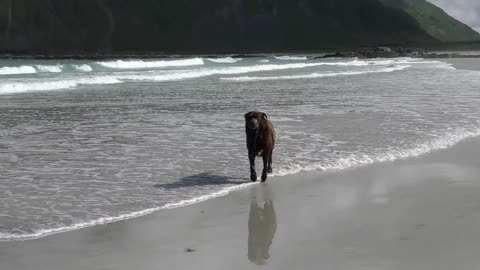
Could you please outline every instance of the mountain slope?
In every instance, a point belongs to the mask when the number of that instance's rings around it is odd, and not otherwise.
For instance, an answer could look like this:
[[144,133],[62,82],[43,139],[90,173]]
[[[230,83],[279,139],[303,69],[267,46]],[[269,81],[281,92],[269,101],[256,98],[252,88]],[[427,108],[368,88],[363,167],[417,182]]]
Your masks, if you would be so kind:
[[425,31],[415,19],[403,10],[396,7],[386,6],[378,0],[183,0],[46,0],[39,1],[23,0],[0,0],[0,51],[9,52],[44,53],[62,53],[145,52],[152,51],[175,52],[248,52],[290,50],[311,50],[324,48],[370,46],[386,44],[405,44],[432,43],[438,40]]
[[397,8],[406,12],[418,21],[422,29],[435,38],[441,41],[447,42],[480,41],[480,34],[478,33],[470,27],[462,23],[450,16],[440,8],[425,0],[381,0],[386,6]]

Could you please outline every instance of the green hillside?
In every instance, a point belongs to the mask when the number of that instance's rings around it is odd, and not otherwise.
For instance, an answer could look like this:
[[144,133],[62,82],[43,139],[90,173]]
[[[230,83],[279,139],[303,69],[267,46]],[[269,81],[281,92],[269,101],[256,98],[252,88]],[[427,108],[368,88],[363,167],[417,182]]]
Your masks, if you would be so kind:
[[423,30],[424,30],[433,37],[444,42],[459,42],[480,40],[480,34],[478,33],[470,27],[462,23],[450,16],[440,8],[425,0],[380,0],[388,6],[398,8],[405,11],[417,20]]
[[429,44],[441,41],[458,41],[478,39],[478,35],[433,6],[422,0],[394,0],[186,0],[44,0],[40,1],[24,0],[0,0],[0,52],[63,54],[68,53],[143,53],[147,52],[184,53],[214,53],[316,50],[326,48],[348,48],[366,46],[391,45]]

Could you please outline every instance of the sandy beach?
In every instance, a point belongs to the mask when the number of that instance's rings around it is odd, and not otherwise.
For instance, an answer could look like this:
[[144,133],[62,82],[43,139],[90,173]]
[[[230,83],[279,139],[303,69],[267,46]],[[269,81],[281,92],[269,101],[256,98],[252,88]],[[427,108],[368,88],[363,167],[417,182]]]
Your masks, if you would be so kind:
[[415,158],[329,173],[320,172],[273,178],[265,184],[257,184],[225,196],[182,208],[161,211],[139,218],[57,234],[34,240],[10,242],[0,242],[0,269],[10,270],[151,269],[398,269],[477,269],[480,259],[477,252],[480,247],[480,173],[480,138],[466,140],[451,148]]
[[446,0],[256,1],[109,1],[101,0],[37,1],[7,0],[0,5],[0,270],[236,270],[261,269],[284,270],[479,270],[480,262],[480,101],[480,0],[467,0],[453,4]]

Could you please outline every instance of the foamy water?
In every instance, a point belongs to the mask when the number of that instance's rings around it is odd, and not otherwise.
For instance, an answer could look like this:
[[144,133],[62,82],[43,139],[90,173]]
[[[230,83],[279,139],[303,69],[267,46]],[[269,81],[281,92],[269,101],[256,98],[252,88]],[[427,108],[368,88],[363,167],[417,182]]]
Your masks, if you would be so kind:
[[61,65],[37,65],[36,68],[39,72],[50,72],[57,73],[62,72],[63,68],[63,66]]
[[6,66],[0,68],[0,75],[8,75],[23,74],[27,74],[36,73],[37,72],[35,68],[31,66],[26,66],[10,67]]
[[86,64],[83,64],[79,65],[73,65],[73,68],[80,71],[89,72],[93,70],[91,66]]
[[171,67],[192,66],[203,65],[204,63],[203,59],[199,58],[192,58],[194,59],[171,60],[152,61],[134,60],[118,60],[114,61],[96,62],[100,65],[108,68],[119,69],[137,69],[160,68]]
[[226,57],[222,58],[207,58],[208,61],[216,63],[235,63],[242,60],[243,59],[238,58]]
[[292,61],[296,61],[307,60],[307,57],[305,56],[290,56],[287,55],[283,56],[274,56],[275,59],[279,60]]
[[452,146],[464,139],[480,135],[479,72],[459,70],[444,62],[410,58],[388,59],[311,59],[301,56],[236,59],[229,57],[207,59],[199,58],[176,59],[92,61],[58,61],[16,60],[0,61],[0,194],[0,241],[24,240],[136,217],[155,212],[196,203],[227,194],[250,185],[244,134],[243,113],[252,110],[266,111],[275,126],[278,138],[274,156],[272,182],[278,176],[313,170],[336,170],[413,157]]
[[370,73],[380,73],[398,71],[411,67],[411,65],[399,65],[394,67],[388,68],[384,68],[372,70],[354,71],[333,72],[319,73],[314,73],[298,75],[274,76],[262,76],[264,77],[258,76],[257,77],[253,76],[233,77],[227,78],[221,78],[222,80],[229,81],[236,81],[240,82],[253,81],[276,80],[287,80],[304,79],[308,79],[330,77],[343,76],[360,75]]
[[[151,68],[179,66],[185,65],[190,66],[203,65],[203,59],[197,58],[193,59],[161,61],[153,61],[145,62],[140,60],[134,61],[126,61],[120,60],[108,62],[98,62],[93,64],[108,66],[113,70],[106,72],[102,70],[97,71],[95,75],[90,74],[86,78],[84,74],[79,75],[73,72],[66,72],[58,78],[47,77],[30,79],[26,78],[19,80],[14,77],[11,81],[7,79],[0,83],[0,94],[7,94],[51,90],[74,88],[80,85],[96,85],[122,83],[132,81],[174,81],[212,76],[213,75],[226,75],[252,73],[265,71],[269,71],[293,69],[302,69],[321,66],[333,66],[358,67],[367,66],[372,63],[365,61],[360,61],[356,60],[337,62],[287,63],[289,64],[262,64],[231,66],[224,67],[224,66],[205,67],[184,69],[120,72],[112,71],[118,69],[124,69],[133,70],[137,68],[141,70]],[[52,66],[37,66],[41,71],[56,73],[61,72],[64,67],[60,65]],[[73,69],[82,72],[87,71],[92,71],[91,65],[72,65]],[[28,66],[22,66],[21,70],[26,71]],[[219,63],[224,63],[222,59]]]

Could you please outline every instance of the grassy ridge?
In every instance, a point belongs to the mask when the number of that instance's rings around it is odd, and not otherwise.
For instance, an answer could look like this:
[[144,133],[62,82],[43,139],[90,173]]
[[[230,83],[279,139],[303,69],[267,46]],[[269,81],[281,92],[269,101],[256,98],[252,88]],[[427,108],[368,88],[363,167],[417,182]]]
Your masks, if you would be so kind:
[[417,20],[422,29],[438,40],[445,42],[460,42],[480,40],[480,34],[468,26],[448,15],[445,11],[425,0],[380,0],[385,4],[391,7],[398,8],[405,11]]

